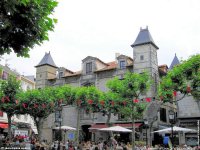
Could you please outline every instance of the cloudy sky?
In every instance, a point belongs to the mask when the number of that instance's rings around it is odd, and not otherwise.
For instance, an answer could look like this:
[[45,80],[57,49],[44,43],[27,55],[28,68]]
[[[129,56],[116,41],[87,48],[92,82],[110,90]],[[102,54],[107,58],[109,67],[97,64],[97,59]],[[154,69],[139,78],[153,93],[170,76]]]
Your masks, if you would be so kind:
[[159,65],[166,64],[169,66],[176,52],[179,59],[186,59],[193,54],[200,53],[200,0],[58,0],[59,4],[55,11],[54,15],[58,20],[54,31],[49,34],[49,40],[40,46],[35,46],[35,48],[30,51],[30,58],[18,58],[15,54],[7,55],[3,55],[4,59],[0,63],[4,65],[6,61],[12,69],[16,69],[20,73],[26,75],[35,75],[35,70],[34,66],[38,64],[46,52],[50,52],[57,66],[64,67],[73,71],[77,71],[81,69],[81,60],[88,56],[93,56],[98,58],[105,62],[109,62],[115,60],[115,53],[121,53],[132,57],[133,50],[130,46],[135,40],[141,27],[145,29],[147,25],[156,44],[159,48],[158,53],[158,59]]

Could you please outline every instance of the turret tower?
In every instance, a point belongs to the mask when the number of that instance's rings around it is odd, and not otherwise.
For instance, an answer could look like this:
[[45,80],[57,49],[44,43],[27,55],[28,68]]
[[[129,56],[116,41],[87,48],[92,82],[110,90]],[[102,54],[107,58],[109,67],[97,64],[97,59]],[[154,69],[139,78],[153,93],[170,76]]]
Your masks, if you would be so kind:
[[135,41],[131,46],[133,49],[133,55],[134,63],[133,68],[134,72],[139,73],[141,73],[145,71],[149,72],[152,78],[153,82],[151,89],[148,95],[149,96],[154,97],[156,92],[157,92],[158,79],[159,79],[158,69],[157,50],[159,49],[157,45],[155,43],[148,29],[148,27],[145,28],[147,29],[144,29],[140,28],[140,31]]
[[58,67],[55,64],[51,56],[50,51],[49,53],[45,53],[45,55],[42,59],[39,64],[35,66],[36,68],[36,89],[43,88],[47,86],[48,86],[48,84],[47,80],[50,79],[56,78],[56,72]]

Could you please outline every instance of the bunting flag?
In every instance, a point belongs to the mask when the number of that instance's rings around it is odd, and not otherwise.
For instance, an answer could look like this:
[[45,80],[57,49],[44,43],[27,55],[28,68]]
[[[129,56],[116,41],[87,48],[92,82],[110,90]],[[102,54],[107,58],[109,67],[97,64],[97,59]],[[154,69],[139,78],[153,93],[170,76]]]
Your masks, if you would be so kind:
[[105,101],[101,100],[103,101],[100,101],[100,103],[103,107],[105,105]]
[[10,100],[8,96],[6,96],[5,99],[6,102],[9,102]]
[[15,100],[15,103],[18,104],[20,102],[17,100]]
[[177,92],[175,91],[173,91],[173,96],[176,97],[177,96]]
[[124,106],[128,103],[125,101],[122,102]]
[[86,101],[88,102],[88,104],[92,105],[93,104],[93,100],[89,99],[91,100]]
[[5,98],[3,96],[1,100],[2,102],[3,104],[5,102]]
[[138,103],[140,101],[138,99],[134,99],[133,101],[134,103]]
[[22,106],[25,108],[27,108],[28,105],[26,103],[22,103]]
[[163,100],[165,98],[162,96],[160,96],[160,100]]
[[42,108],[46,108],[46,105],[44,104],[42,104]]
[[188,85],[186,91],[187,89],[187,93],[191,93],[191,87],[189,86]]
[[34,104],[34,108],[38,108],[38,104]]
[[115,102],[114,104],[114,101],[111,101],[111,105],[114,106]]
[[146,102],[151,102],[151,98],[146,98]]

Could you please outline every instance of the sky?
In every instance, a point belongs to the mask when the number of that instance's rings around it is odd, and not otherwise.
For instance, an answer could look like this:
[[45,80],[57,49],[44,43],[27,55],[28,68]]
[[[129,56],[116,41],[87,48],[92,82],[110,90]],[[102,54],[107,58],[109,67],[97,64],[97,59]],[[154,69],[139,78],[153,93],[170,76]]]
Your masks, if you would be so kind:
[[158,54],[158,65],[167,64],[169,67],[176,52],[176,54],[179,59],[186,59],[190,56],[195,54],[200,53],[200,0],[58,0],[59,3],[55,10],[53,17],[57,18],[58,22],[55,26],[54,32],[49,32],[49,41],[44,42],[42,45],[34,47],[30,52],[30,57],[26,58],[18,57],[14,54],[4,55],[3,58],[0,62],[3,65],[8,64],[10,68],[17,70],[21,75],[35,75],[36,71],[35,67],[41,60],[45,54],[45,52],[50,52],[55,64],[59,67],[64,67],[73,71],[77,71],[81,69],[81,64],[83,59],[88,56],[98,57],[100,59],[105,62],[115,61],[115,53],[118,53],[133,57],[133,50],[130,45],[133,44],[140,30],[140,26],[145,29],[147,25],[155,43],[159,47]]

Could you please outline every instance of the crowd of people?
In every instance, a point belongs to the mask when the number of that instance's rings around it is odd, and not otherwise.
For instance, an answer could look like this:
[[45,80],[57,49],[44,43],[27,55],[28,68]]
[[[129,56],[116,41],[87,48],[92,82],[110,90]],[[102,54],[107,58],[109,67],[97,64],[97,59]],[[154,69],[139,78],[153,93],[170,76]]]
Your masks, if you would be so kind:
[[[83,141],[81,142],[76,146],[74,142],[71,141],[70,143],[69,139],[64,145],[61,141],[60,146],[60,150],[132,150],[132,145],[128,142],[126,143],[122,142],[118,142],[114,139],[109,140],[111,141],[104,141],[102,140],[98,142],[93,142],[89,141],[85,142]],[[149,147],[150,146],[142,145],[135,145],[135,150],[200,150],[200,147],[197,146],[193,147],[185,145],[174,146],[173,149],[163,145],[157,145]],[[59,149],[58,145],[58,141],[56,141],[52,144],[51,149],[52,150],[57,150]]]
[[[4,139],[0,145],[2,147],[8,148],[12,147],[16,149],[17,148],[27,149],[34,150],[132,150],[132,146],[128,141],[127,143],[118,141],[113,138],[106,140],[101,139],[97,142],[87,141],[88,142],[82,141],[78,143],[80,144],[77,144],[73,141],[71,141],[67,140],[66,142],[62,141],[55,141],[51,144],[44,140],[39,142],[38,138],[33,137],[29,138],[31,137],[25,136],[17,135],[11,139],[7,138]],[[172,150],[163,145],[155,145],[154,147],[150,147],[142,145],[137,145],[136,143],[135,150]],[[173,150],[200,150],[200,147],[192,147],[185,145],[180,145],[178,146],[174,146]]]

